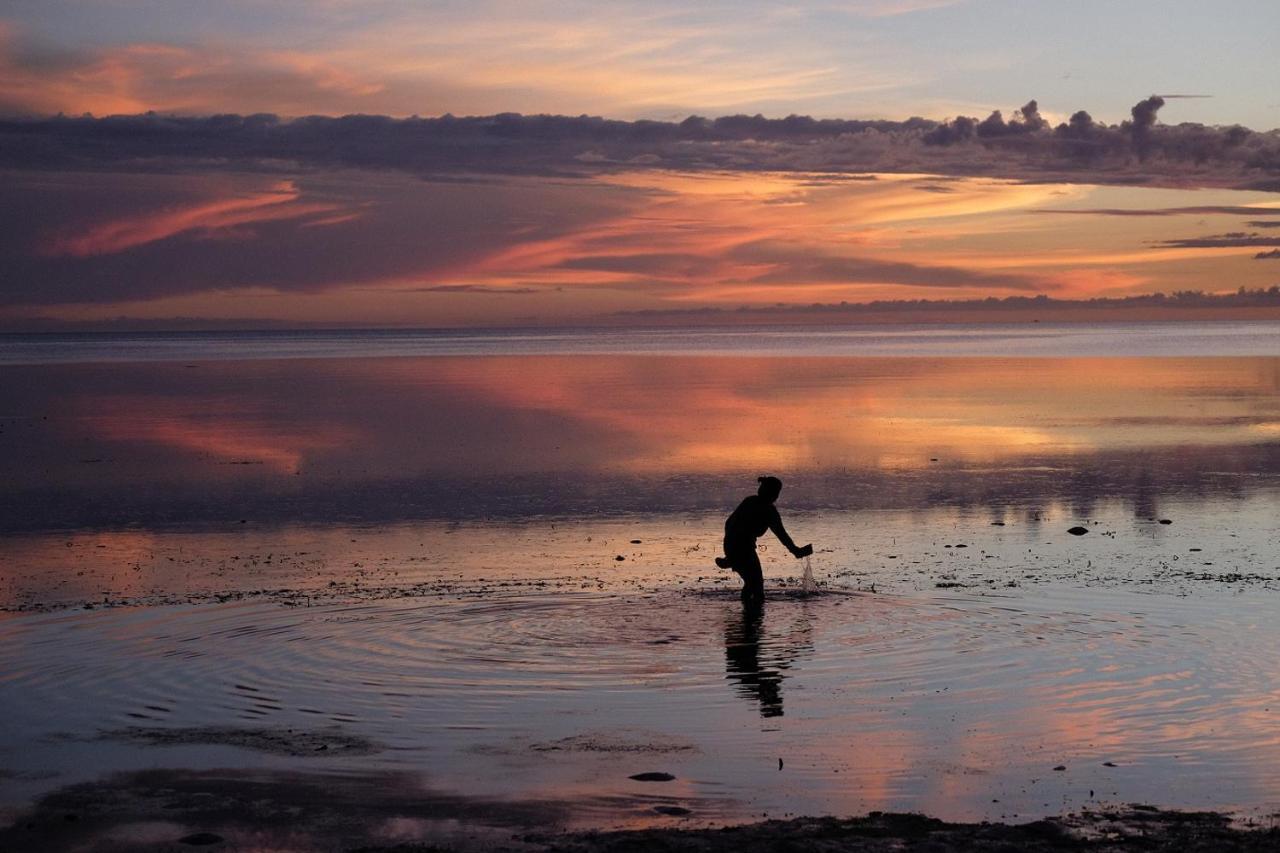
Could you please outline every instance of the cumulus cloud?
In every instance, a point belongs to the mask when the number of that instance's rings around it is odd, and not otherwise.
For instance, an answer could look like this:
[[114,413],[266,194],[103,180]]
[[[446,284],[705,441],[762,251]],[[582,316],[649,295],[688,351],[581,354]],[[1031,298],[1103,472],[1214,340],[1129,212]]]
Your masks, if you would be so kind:
[[886,171],[1151,184],[1280,188],[1280,132],[1259,133],[1244,128],[1157,124],[1149,98],[1134,108],[1137,120],[1107,127],[1078,111],[1069,121],[1051,129],[1031,100],[1007,123],[999,112],[982,121],[965,115],[943,123],[917,117],[902,121],[818,119],[796,115],[775,119],[740,114],[711,119],[694,115],[679,122],[610,120],[596,117],[504,114],[484,117],[392,118],[374,115],[314,116],[287,121],[270,114],[181,117],[154,115],[0,120],[0,168],[226,169],[299,167],[396,169],[438,177],[474,174],[587,174],[622,169],[736,170],[830,172]]
[[1134,132],[1145,132],[1155,125],[1157,112],[1164,106],[1165,102],[1164,98],[1158,95],[1153,95],[1140,101],[1131,108]]

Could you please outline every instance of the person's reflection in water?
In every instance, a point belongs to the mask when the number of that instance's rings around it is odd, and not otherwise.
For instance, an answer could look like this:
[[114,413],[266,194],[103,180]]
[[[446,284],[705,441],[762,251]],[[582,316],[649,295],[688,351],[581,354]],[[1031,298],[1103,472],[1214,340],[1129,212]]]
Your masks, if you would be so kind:
[[774,617],[787,616],[781,623],[776,622],[766,631],[763,603],[757,599],[744,602],[740,612],[726,612],[724,626],[727,681],[735,682],[738,694],[758,704],[761,716],[766,718],[783,716],[782,683],[787,673],[800,658],[814,651],[812,614],[806,603],[799,603],[792,608],[781,604],[782,610],[774,613]]
[[760,665],[760,645],[763,616],[763,606],[759,600],[746,600],[742,609],[740,620],[730,619],[726,621],[725,631],[726,677],[738,682],[741,692],[759,701],[761,717],[777,717],[783,715],[783,703],[781,690],[782,674],[778,669],[766,669]]
[[742,596],[744,603],[759,602],[764,596],[762,569],[756,550],[756,540],[770,529],[797,560],[813,553],[812,545],[797,547],[783,526],[779,512],[774,505],[782,489],[782,482],[775,476],[758,477],[758,494],[746,497],[726,520],[724,542],[725,557],[715,557],[715,564],[721,568],[731,568],[743,578]]

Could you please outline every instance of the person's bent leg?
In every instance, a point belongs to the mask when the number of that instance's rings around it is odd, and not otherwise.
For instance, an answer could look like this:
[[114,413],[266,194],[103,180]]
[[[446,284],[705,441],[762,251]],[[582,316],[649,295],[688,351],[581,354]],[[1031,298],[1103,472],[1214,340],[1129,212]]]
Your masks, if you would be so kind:
[[764,595],[762,568],[757,555],[753,551],[749,558],[735,559],[734,568],[743,579],[744,583],[742,591],[742,597],[744,601],[761,601]]

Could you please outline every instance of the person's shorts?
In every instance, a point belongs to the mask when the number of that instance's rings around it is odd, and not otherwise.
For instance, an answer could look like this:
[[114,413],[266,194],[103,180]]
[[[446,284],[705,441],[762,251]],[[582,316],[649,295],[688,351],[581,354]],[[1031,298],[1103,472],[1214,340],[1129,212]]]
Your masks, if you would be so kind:
[[725,555],[731,566],[735,571],[739,571],[745,567],[758,565],[758,557],[755,548],[735,548],[725,547]]

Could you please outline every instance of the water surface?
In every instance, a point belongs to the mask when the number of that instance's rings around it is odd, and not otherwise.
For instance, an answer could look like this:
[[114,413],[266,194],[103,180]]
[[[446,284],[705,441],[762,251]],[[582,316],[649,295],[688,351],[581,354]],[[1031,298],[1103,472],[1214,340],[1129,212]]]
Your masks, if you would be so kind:
[[[1272,718],[1279,701],[1274,524],[1280,499],[1280,358],[1194,354],[1163,357],[1045,356],[1033,330],[1026,349],[998,357],[942,358],[907,330],[915,356],[630,353],[464,356],[445,343],[437,354],[372,357],[377,341],[321,357],[289,358],[294,342],[265,339],[276,358],[228,359],[238,342],[200,340],[181,358],[130,355],[108,365],[58,357],[0,367],[0,472],[6,480],[0,562],[1,805],[11,814],[45,792],[117,771],[172,767],[394,775],[476,801],[560,803],[560,820],[587,827],[674,821],[655,806],[688,808],[694,821],[746,821],[767,814],[918,810],[948,818],[1022,820],[1110,801],[1273,812],[1280,750]],[[742,610],[733,577],[713,567],[723,516],[764,472],[783,476],[782,511],[798,541],[812,541],[824,596],[796,596],[800,566],[774,544],[762,552],[771,595],[760,614]],[[227,730],[352,738],[308,755],[227,740]],[[629,775],[669,771],[674,783],[639,783]]]

